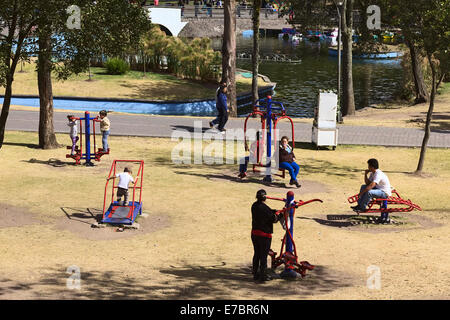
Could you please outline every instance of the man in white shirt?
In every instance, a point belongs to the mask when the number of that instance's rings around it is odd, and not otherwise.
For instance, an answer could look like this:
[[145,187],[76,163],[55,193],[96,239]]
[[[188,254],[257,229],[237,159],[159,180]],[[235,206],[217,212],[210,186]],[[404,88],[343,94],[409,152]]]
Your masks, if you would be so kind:
[[[365,184],[361,186],[359,195],[358,200],[358,205],[351,207],[354,211],[359,212],[365,212],[368,204],[372,198],[380,198],[385,199],[392,194],[391,191],[391,186],[388,178],[379,168],[379,164],[377,160],[372,158],[368,160],[368,168],[365,172]],[[370,175],[368,177],[369,171]]]
[[[130,182],[134,184],[135,183],[133,177],[131,176],[132,172],[128,167],[125,167],[123,173],[119,173],[112,177],[106,179],[109,180],[119,178],[119,182],[117,186],[117,201],[119,205],[126,206],[128,205],[128,197],[129,195],[128,190],[128,186]],[[120,205],[122,195],[123,197],[124,195],[124,202]]]

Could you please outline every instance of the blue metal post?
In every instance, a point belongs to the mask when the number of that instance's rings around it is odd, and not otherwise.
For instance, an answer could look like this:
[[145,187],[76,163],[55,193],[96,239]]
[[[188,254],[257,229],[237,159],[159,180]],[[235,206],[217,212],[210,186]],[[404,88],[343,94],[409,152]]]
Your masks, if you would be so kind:
[[[286,232],[286,252],[290,252],[293,256],[294,252],[293,247],[293,242],[289,236],[288,233],[289,231],[291,235],[293,238],[293,224],[294,208],[293,208],[289,210],[289,228]],[[283,278],[288,279],[293,279],[297,277],[298,276],[297,272],[293,270],[293,266],[291,265],[285,264],[285,270],[281,272],[280,276]],[[287,193],[286,200],[286,207],[288,207],[294,203],[294,193],[291,191]]]
[[[289,231],[292,237],[293,237],[293,233],[294,215],[294,208],[291,208],[289,211],[289,222],[290,226],[289,227]],[[292,253],[293,253],[293,244],[291,238],[288,236],[287,235],[286,242],[286,251]],[[288,193],[286,199],[286,205],[287,207],[291,205],[292,202],[293,204],[294,198],[294,194],[289,192]]]
[[263,180],[263,181],[268,182],[272,182],[271,171],[271,150],[272,120],[272,101],[271,96],[267,96],[267,106],[266,113],[267,117],[266,121],[267,139],[267,156],[266,173],[267,173]]
[[93,118],[90,118],[90,116],[89,111],[86,111],[85,114],[85,158],[86,160],[85,165],[87,166],[91,166],[95,165],[91,162],[91,156],[90,137],[90,120]]

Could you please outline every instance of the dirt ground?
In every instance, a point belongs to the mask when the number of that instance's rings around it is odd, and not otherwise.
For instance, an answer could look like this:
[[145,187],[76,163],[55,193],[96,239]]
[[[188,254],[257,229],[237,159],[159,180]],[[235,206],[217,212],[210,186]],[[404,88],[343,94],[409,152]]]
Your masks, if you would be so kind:
[[[449,149],[428,149],[423,178],[413,175],[420,149],[352,146],[341,146],[337,151],[298,150],[301,188],[286,188],[286,181],[278,177],[272,187],[260,184],[260,176],[252,176],[246,181],[236,180],[237,165],[213,165],[175,164],[170,161],[171,151],[177,142],[169,139],[121,137],[110,137],[111,155],[105,156],[93,167],[75,166],[65,157],[66,149],[41,150],[29,144],[38,139],[35,133],[7,132],[5,143],[0,152],[0,170],[3,182],[0,186],[0,243],[0,299],[320,299],[450,299],[450,200],[448,189],[450,174]],[[304,278],[296,281],[275,280],[262,284],[253,282],[250,268],[253,251],[250,239],[251,218],[250,209],[257,189],[265,188],[270,196],[284,197],[289,190],[294,190],[296,199],[307,200],[320,197],[324,203],[314,203],[298,208],[294,222],[294,235],[300,260],[306,260],[317,267]],[[113,227],[98,229],[91,226],[102,213],[105,182],[113,159],[141,159],[145,161],[143,201],[145,217],[139,217],[140,229],[119,231]],[[354,215],[346,199],[360,189],[367,158],[377,157],[384,171],[400,194],[421,206],[423,211],[390,214],[394,222],[390,225],[375,224],[376,214]],[[372,265],[381,270],[381,289],[370,289],[367,285]],[[70,289],[72,273],[67,271],[72,265],[80,269],[80,289]],[[279,252],[283,231],[278,223],[274,228],[272,250]],[[280,209],[283,203],[270,200],[267,205]],[[65,135],[57,135],[59,143],[69,140]]]

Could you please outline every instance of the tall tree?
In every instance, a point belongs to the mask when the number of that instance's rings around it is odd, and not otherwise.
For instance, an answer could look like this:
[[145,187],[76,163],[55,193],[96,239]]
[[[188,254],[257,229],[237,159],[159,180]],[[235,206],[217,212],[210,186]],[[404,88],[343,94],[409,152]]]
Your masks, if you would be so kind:
[[[138,41],[141,35],[149,29],[150,22],[145,11],[138,5],[121,0],[104,0],[100,1],[82,0],[15,0],[11,2],[7,0],[5,6],[0,6],[0,19],[6,22],[9,30],[18,30],[15,33],[11,31],[9,38],[2,42],[0,48],[4,63],[13,67],[1,68],[7,71],[0,74],[0,79],[5,79],[5,98],[0,119],[0,148],[3,143],[5,126],[12,94],[11,85],[18,59],[26,53],[23,47],[26,37],[31,36],[30,31],[33,27],[37,27],[32,35],[37,41],[30,45],[36,47],[31,50],[38,54],[37,65],[40,102],[39,145],[43,148],[53,148],[58,146],[53,129],[53,114],[52,71],[56,74],[58,79],[66,79],[72,74],[86,71],[89,67],[89,61],[92,56],[103,54],[113,56],[122,55]],[[69,27],[69,20],[71,13],[66,10],[73,5],[77,5],[80,10],[80,28]],[[9,59],[13,53],[12,64]],[[11,49],[16,44],[16,50]],[[15,24],[14,29],[9,26]]]
[[9,114],[14,77],[17,65],[20,59],[26,57],[26,50],[23,49],[26,43],[26,39],[37,22],[37,17],[34,8],[34,1],[30,0],[0,0],[0,85],[5,87],[4,99],[0,117],[0,148],[2,147],[4,139],[6,123]]
[[429,97],[429,93],[425,84],[424,77],[422,71],[422,49],[418,47],[415,41],[415,37],[417,17],[417,13],[413,10],[405,10],[405,8],[409,6],[410,1],[404,0],[397,0],[393,1],[389,0],[370,0],[372,4],[380,5],[382,16],[382,21],[385,26],[393,26],[401,28],[405,42],[409,50],[411,58],[411,69],[414,81],[415,99],[414,104],[423,103],[428,101]]
[[254,106],[259,98],[258,89],[258,79],[259,67],[260,45],[260,35],[259,31],[260,23],[260,13],[262,0],[253,0],[253,14],[252,18],[253,26],[253,41],[252,64],[252,103]]
[[341,22],[342,30],[343,53],[342,62],[342,66],[343,70],[342,75],[343,76],[342,83],[343,90],[342,95],[342,112],[344,116],[349,115],[354,115],[356,110],[355,105],[353,82],[352,62],[353,44],[352,34],[353,30],[353,0],[344,0],[342,6],[343,10],[343,14],[341,15],[342,23]]
[[222,82],[227,83],[229,104],[230,112],[230,116],[237,117],[236,77],[236,0],[224,0],[224,28],[222,52]]
[[445,74],[449,72],[448,68],[450,59],[450,0],[421,0],[414,3],[416,9],[417,15],[416,31],[413,36],[418,44],[425,51],[432,74],[431,92],[429,100],[429,106],[426,119],[424,136],[417,168],[415,174],[421,174],[424,166],[425,157],[430,135],[432,115],[434,108],[435,97],[438,86],[441,82]]

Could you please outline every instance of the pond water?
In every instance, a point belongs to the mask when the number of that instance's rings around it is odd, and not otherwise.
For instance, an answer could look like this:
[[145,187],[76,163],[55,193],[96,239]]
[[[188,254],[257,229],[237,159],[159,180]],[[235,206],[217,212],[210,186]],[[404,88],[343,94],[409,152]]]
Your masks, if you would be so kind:
[[[288,115],[299,117],[313,117],[313,109],[317,104],[317,98],[319,90],[337,90],[337,57],[329,56],[326,44],[312,43],[302,41],[297,44],[277,38],[262,38],[260,47],[261,57],[283,54],[288,56],[293,60],[302,60],[296,63],[267,61],[263,60],[260,65],[259,73],[268,76],[270,80],[277,83],[274,100],[282,102],[286,108]],[[353,59],[353,74],[356,108],[360,109],[375,104],[392,100],[400,88],[403,76],[400,60],[357,60]],[[237,40],[237,53],[250,53],[252,49],[252,39],[240,36]],[[251,71],[251,60],[237,59],[237,67]],[[213,39],[213,47],[216,51],[221,49],[221,39]],[[239,115],[245,115],[251,111],[251,107],[239,108]]]

